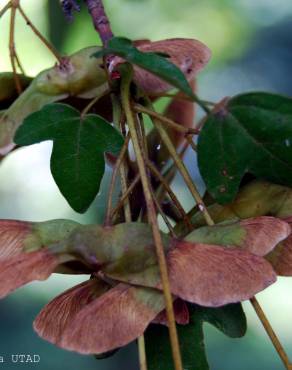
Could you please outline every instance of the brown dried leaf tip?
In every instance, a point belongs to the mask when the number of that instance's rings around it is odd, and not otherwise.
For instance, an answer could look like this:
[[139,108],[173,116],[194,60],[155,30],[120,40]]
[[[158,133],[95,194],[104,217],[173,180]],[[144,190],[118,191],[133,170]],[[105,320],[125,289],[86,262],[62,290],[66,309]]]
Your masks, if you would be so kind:
[[[55,271],[68,270],[74,273],[90,273],[93,278],[70,289],[54,299],[43,309],[34,322],[34,328],[41,337],[63,348],[86,354],[107,352],[125,345],[134,340],[142,334],[150,323],[167,324],[162,286],[153,242],[151,226],[140,223],[125,223],[109,227],[94,225],[83,226],[68,220],[55,220],[41,223],[1,220],[0,225],[0,296],[4,297],[15,289],[34,280],[44,280]],[[185,325],[189,323],[189,313],[185,301],[207,306],[219,306],[248,299],[274,282],[276,277],[273,267],[262,256],[290,234],[290,227],[286,222],[270,217],[260,217],[254,219],[208,230],[203,230],[195,234],[191,233],[185,240],[178,240],[162,234],[167,261],[177,323]],[[220,240],[231,240],[235,245],[220,245]],[[264,235],[264,252],[257,235]],[[216,243],[206,242],[207,238],[216,239]]]

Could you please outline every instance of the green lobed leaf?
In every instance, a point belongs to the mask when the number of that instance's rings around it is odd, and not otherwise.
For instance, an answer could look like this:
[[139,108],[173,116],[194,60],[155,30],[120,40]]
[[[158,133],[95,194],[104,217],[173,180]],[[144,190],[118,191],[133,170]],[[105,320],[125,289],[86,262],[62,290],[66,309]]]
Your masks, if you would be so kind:
[[209,115],[200,134],[198,144],[198,158],[199,168],[208,190],[219,203],[225,204],[233,200],[238,190],[240,182],[244,174],[248,172],[258,177],[286,185],[292,185],[292,99],[285,97],[267,93],[250,93],[237,96],[229,101],[223,108]]
[[[201,321],[192,321],[189,325],[177,327],[183,364],[183,369],[194,370],[209,370],[209,367],[205,350],[203,329]],[[169,341],[169,333],[167,328],[160,325],[152,325],[145,331],[145,336],[147,360],[148,370],[172,370],[174,369],[171,349]]]
[[[189,305],[190,313],[190,322],[187,326],[179,325],[177,327],[183,364],[183,369],[194,370],[209,370],[204,341],[203,323],[207,322],[211,324],[228,336],[234,338],[238,338],[244,336],[246,331],[246,318],[242,308],[241,304],[232,304],[218,308],[207,308],[195,305]],[[169,341],[168,328],[158,325],[151,325],[145,333],[146,349],[149,370],[172,370],[173,368],[171,349]]]
[[[0,74],[0,109],[7,108],[6,113],[0,116],[0,154],[4,155],[10,152],[15,145],[13,138],[17,129],[28,115],[39,110],[47,104],[62,100],[69,97],[92,98],[103,95],[108,88],[108,86],[104,69],[100,67],[101,60],[91,58],[92,54],[100,49],[99,47],[89,47],[80,50],[67,58],[65,63],[62,64],[62,68],[57,64],[53,67],[40,72],[31,82],[21,95],[13,97],[13,91],[14,83],[11,74]],[[29,82],[29,78],[19,76],[24,88]],[[9,109],[7,106],[9,94],[12,94]]]
[[204,307],[196,305],[192,305],[191,310],[191,314],[199,317],[202,322],[207,322],[215,327],[226,335],[232,338],[239,338],[244,336],[246,332],[247,328],[247,324],[246,317],[241,304],[237,303],[238,304],[231,304],[227,305],[217,308]]
[[100,116],[91,114],[81,117],[79,111],[65,104],[49,104],[39,111],[32,114],[27,117],[17,131],[14,139],[16,144],[23,146],[38,143],[47,140],[53,140],[54,144],[51,159],[51,172],[61,192],[73,209],[78,212],[82,213],[86,211],[98,192],[105,168],[104,153],[109,152],[117,156],[123,144],[123,138],[115,128]]
[[165,55],[160,55],[156,52],[142,52],[137,49],[129,39],[121,37],[113,37],[109,42],[107,47],[93,55],[98,58],[102,56],[110,55],[114,54],[123,58],[127,61],[140,67],[158,76],[170,84],[179,89],[189,96],[194,97],[192,90],[185,76],[182,71],[165,57]]

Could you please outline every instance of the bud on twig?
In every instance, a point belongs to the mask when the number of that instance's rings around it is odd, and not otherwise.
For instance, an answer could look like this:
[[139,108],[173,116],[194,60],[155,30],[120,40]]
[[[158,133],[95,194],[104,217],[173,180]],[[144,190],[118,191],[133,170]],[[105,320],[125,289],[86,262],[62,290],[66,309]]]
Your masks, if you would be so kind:
[[73,12],[75,11],[79,12],[80,11],[80,7],[76,0],[60,0],[61,5],[64,13],[67,19],[71,21],[72,21],[73,17]]

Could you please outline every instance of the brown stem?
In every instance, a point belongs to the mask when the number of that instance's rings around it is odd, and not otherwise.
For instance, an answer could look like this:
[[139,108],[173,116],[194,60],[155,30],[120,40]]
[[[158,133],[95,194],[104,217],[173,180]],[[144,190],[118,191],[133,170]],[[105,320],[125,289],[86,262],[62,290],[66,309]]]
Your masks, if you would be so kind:
[[111,214],[111,218],[113,218],[116,213],[120,210],[120,208],[124,206],[126,200],[129,200],[129,197],[135,187],[139,182],[140,178],[140,174],[137,174],[136,176],[130,185],[127,189],[122,195],[118,202],[118,203],[112,211]]
[[[138,184],[140,177],[138,174],[129,188],[127,183],[128,177],[128,166],[124,155],[122,161],[120,168],[121,187],[122,191],[122,196],[119,201],[118,205],[123,206],[125,218],[125,222],[131,222],[132,220],[131,210],[129,198],[131,192],[135,185],[135,179]],[[116,127],[120,129],[121,133],[125,136],[125,131],[124,120],[120,118],[122,117],[122,112],[119,100],[113,93],[112,97],[113,113],[113,121]],[[141,335],[138,339],[138,349],[140,370],[147,370],[147,361],[144,335]],[[111,213],[110,217],[112,219],[114,215],[116,210],[120,208],[116,207]]]
[[105,12],[102,0],[85,0],[86,3],[90,14],[92,18],[94,26],[96,30],[99,34],[103,44],[106,48],[108,42],[113,36],[109,20]]
[[[155,126],[159,133],[162,140],[169,152],[177,168],[181,174],[192,195],[197,203],[200,210],[203,214],[207,224],[210,226],[214,225],[214,222],[211,217],[195,185],[192,180],[190,175],[185,165],[179,156],[172,142],[160,121],[152,116],[152,120]],[[149,106],[153,110],[150,102],[148,102]]]
[[18,4],[17,8],[29,27],[30,27],[35,34],[42,42],[52,53],[55,56],[59,63],[63,62],[62,61],[62,58],[58,52],[54,47],[39,31],[34,25],[28,17],[22,8],[20,4]]
[[15,49],[15,60],[19,69],[23,75],[24,73],[25,75],[24,69],[21,62],[20,61],[20,60],[16,51]]
[[[113,115],[113,122],[116,128],[121,132],[124,137],[126,137],[125,121],[123,117],[122,110],[119,98],[116,94],[112,93],[111,96]],[[120,171],[120,177],[122,193],[122,198],[123,198],[128,189],[128,167],[126,158],[125,157],[121,164]],[[124,210],[125,220],[131,220],[132,216],[131,215],[131,210],[129,198],[127,195],[121,204]],[[113,218],[115,212],[112,212],[111,217]]]
[[[144,125],[143,118],[142,114],[139,114],[139,120],[138,122],[138,118],[135,120],[136,126],[137,131],[139,135],[140,145],[142,152],[142,154],[145,160],[147,167],[146,166],[148,177],[151,178],[151,174],[149,172],[150,168],[151,167],[147,165],[148,162],[152,163],[149,159],[149,155],[148,151],[146,135]],[[153,200],[154,200],[157,210],[160,214],[164,221],[172,237],[176,237],[172,226],[162,208],[158,199],[156,195],[153,191],[153,188],[152,190]],[[140,125],[137,123],[139,123],[140,120]],[[141,108],[143,109],[143,105]]]
[[11,2],[8,2],[0,11],[0,18],[5,14],[8,9],[10,9],[11,5]]
[[[120,170],[120,176],[122,192],[122,198],[126,193],[128,189],[127,181],[128,175],[128,169],[126,164],[125,163],[125,158],[124,158],[121,165]],[[131,209],[128,195],[124,200],[123,205],[125,217],[126,220],[131,218]]]
[[157,201],[157,197],[153,194],[153,199],[156,206],[157,210],[161,216],[167,227],[169,231],[171,236],[174,238],[176,237],[176,235],[172,226],[168,219],[168,218],[164,212],[158,200]]
[[289,361],[289,359],[284,349],[279,340],[272,327],[265,314],[255,296],[249,300],[250,301],[257,315],[265,329],[266,332],[270,338],[272,342],[274,347],[279,355],[284,365],[287,370],[292,370],[292,365]]
[[172,296],[168,276],[168,272],[163,243],[158,224],[155,206],[152,193],[149,179],[147,175],[147,171],[141,148],[139,144],[139,140],[136,128],[134,116],[130,102],[130,85],[133,75],[126,70],[121,69],[123,75],[121,89],[122,105],[126,115],[129,130],[132,140],[135,154],[143,188],[144,195],[147,207],[149,222],[151,226],[153,235],[160,272],[166,308],[170,338],[175,370],[183,370],[180,352],[178,337],[176,329],[175,318],[173,309]]
[[103,90],[103,91],[100,92],[99,95],[92,99],[86,106],[82,111],[80,115],[82,119],[84,117],[98,101],[103,97],[108,94],[109,94],[110,91],[106,85]]
[[174,192],[172,190],[170,186],[154,165],[150,160],[147,160],[147,165],[155,177],[156,177],[166,190],[170,197],[173,202],[180,213],[182,217],[182,218],[189,228],[191,228],[190,220],[188,218],[186,213],[180,203]]
[[[154,98],[163,98],[161,97],[171,98],[174,100],[186,100],[192,102],[194,101],[194,99],[185,95],[179,94],[181,95],[176,94],[166,93],[151,93],[149,96],[149,97]],[[199,100],[206,105],[215,106],[216,104],[216,103],[209,101],[203,100]]]
[[143,106],[138,104],[134,104],[134,108],[137,112],[144,113],[148,115],[157,119],[163,123],[167,124],[169,127],[175,130],[184,134],[198,134],[198,133],[197,129],[187,128],[164,116],[154,111]]
[[120,153],[118,157],[112,174],[110,186],[108,195],[107,204],[107,208],[105,220],[105,225],[107,226],[111,224],[111,209],[112,201],[116,179],[125,155],[127,151],[130,137],[129,138],[129,134],[126,138]]
[[[173,162],[166,171],[162,175],[165,182],[170,185],[170,184],[174,177],[177,171],[177,169],[175,163]],[[188,142],[186,140],[183,144],[183,146],[179,154],[180,159],[183,160],[183,158],[189,146]],[[161,187],[157,189],[158,199],[162,200],[164,195],[163,190],[163,186],[159,186]],[[190,219],[187,213],[187,217],[189,220],[190,225],[191,227]]]
[[186,135],[185,137],[187,141],[191,147],[196,153],[197,151],[197,147],[193,140],[192,136],[190,135]]
[[17,73],[16,65],[15,61],[17,57],[16,58],[15,43],[15,19],[16,15],[17,3],[16,4],[12,3],[11,8],[10,24],[9,37],[9,47],[10,59],[13,72],[13,75],[17,92],[20,95],[22,92],[22,88],[20,79]]

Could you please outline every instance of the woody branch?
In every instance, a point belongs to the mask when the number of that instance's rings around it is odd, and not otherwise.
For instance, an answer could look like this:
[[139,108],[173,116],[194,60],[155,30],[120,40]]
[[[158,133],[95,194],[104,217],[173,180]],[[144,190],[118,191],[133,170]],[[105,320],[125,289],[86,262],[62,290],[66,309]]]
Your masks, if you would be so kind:
[[99,34],[101,39],[104,46],[106,46],[108,42],[113,36],[109,20],[105,12],[102,0],[85,0],[88,10],[92,18],[94,26],[96,30]]

